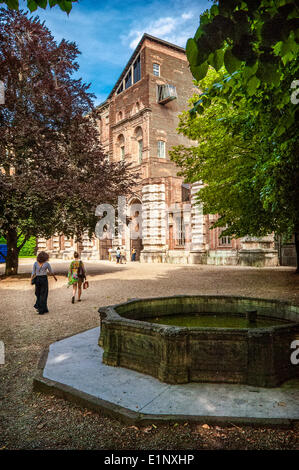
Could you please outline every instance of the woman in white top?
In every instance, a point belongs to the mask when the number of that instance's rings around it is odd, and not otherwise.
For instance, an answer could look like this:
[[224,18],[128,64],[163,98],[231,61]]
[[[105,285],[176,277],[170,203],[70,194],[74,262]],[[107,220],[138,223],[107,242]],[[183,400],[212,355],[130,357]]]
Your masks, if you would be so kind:
[[37,261],[34,263],[32,273],[31,280],[32,284],[35,284],[35,288],[36,302],[34,307],[38,312],[41,315],[48,312],[47,302],[48,294],[48,285],[47,272],[52,275],[57,282],[57,279],[49,263],[48,264],[49,255],[45,252],[40,252],[37,257]]

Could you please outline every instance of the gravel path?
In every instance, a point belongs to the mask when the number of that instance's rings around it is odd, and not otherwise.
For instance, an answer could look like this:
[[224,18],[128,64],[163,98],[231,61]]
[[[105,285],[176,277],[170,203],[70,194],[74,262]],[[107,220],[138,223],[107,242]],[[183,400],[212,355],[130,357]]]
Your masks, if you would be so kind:
[[[120,302],[135,297],[162,296],[180,294],[230,294],[288,300],[299,306],[299,276],[294,274],[294,268],[257,269],[253,268],[128,263],[122,266],[107,262],[86,262],[90,288],[83,294],[81,303],[70,304],[71,290],[66,288],[66,274],[68,263],[58,260],[49,260],[58,276],[57,283],[50,277],[49,314],[38,316],[33,308],[34,292],[29,280],[33,260],[21,260],[18,276],[0,279],[0,339],[5,343],[5,364],[0,366],[0,449],[132,449],[298,449],[298,430],[256,429],[249,427],[228,427],[192,425],[165,425],[142,428],[123,425],[117,421],[83,409],[57,398],[32,393],[32,381],[43,349],[53,342],[98,325],[97,309],[101,306]],[[0,275],[5,267],[0,264]]]

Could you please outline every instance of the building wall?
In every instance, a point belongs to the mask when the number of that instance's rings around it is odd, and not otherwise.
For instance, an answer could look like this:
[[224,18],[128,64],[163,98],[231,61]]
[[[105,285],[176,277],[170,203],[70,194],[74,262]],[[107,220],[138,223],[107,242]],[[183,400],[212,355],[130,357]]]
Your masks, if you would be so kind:
[[[202,186],[200,182],[193,184],[190,190],[190,197],[183,201],[182,196],[182,187],[183,179],[177,175],[178,169],[174,163],[170,161],[169,152],[175,145],[194,145],[185,136],[178,134],[179,114],[188,108],[188,101],[197,90],[194,85],[184,49],[146,35],[141,41],[124,71],[105,103],[98,107],[98,123],[102,148],[109,156],[110,161],[118,161],[123,158],[139,170],[141,181],[135,189],[136,199],[128,202],[127,215],[133,223],[126,227],[124,233],[111,241],[112,247],[119,245],[125,247],[128,259],[133,246],[140,250],[140,261],[147,262],[229,264],[277,265],[277,253],[274,248],[274,241],[253,239],[231,240],[218,238],[222,229],[209,229],[216,217],[209,215],[203,215],[201,207],[196,204],[196,193]],[[110,245],[107,241],[91,240],[84,239],[82,244],[77,247],[85,258],[107,258],[107,250]],[[127,71],[131,69],[139,53],[141,69],[141,79],[122,92],[118,93],[118,87],[124,81]],[[164,104],[158,102],[157,86],[167,84],[176,86],[177,98]],[[142,221],[132,213],[131,205],[138,200],[142,205]],[[132,240],[132,224],[138,220],[141,228],[140,235],[142,239]],[[60,251],[66,258],[75,245],[68,242],[68,247],[61,246]],[[165,142],[165,157],[161,158],[158,154],[158,141]],[[53,253],[59,255],[57,237],[51,240]],[[160,76],[154,75],[153,64],[158,64],[160,68]],[[142,155],[139,154],[142,140]]]
[[[169,54],[169,48],[165,47],[164,49],[159,45],[153,43],[148,47],[146,55],[147,59],[146,64],[149,77],[149,91],[151,111],[150,136],[150,143],[152,163],[152,172],[151,176],[162,175],[167,175],[177,176],[177,168],[174,163],[170,162],[168,154],[172,147],[178,145],[190,145],[190,141],[184,136],[177,133],[177,129],[179,122],[179,114],[188,108],[188,100],[196,90],[193,84],[193,79],[189,69],[188,63],[184,52],[173,54]],[[157,85],[163,85],[165,84],[175,85],[177,92],[177,98],[163,105],[157,102]],[[157,140],[165,140],[166,144],[166,159],[158,159],[157,150]],[[160,66],[160,77],[153,75],[153,64],[157,62]]]

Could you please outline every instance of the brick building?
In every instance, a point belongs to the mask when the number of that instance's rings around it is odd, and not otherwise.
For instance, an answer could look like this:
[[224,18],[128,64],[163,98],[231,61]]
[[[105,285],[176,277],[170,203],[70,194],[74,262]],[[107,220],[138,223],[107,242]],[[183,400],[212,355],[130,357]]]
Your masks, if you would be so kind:
[[108,248],[124,247],[128,258],[132,249],[136,249],[138,259],[143,262],[200,263],[209,264],[233,264],[267,266],[274,266],[278,264],[277,250],[275,250],[273,236],[259,238],[247,237],[235,240],[228,237],[221,237],[221,229],[209,229],[215,216],[203,215],[201,208],[196,202],[196,194],[201,186],[200,182],[191,185],[185,184],[182,178],[177,175],[178,169],[168,156],[169,150],[176,145],[191,145],[187,138],[177,133],[178,115],[188,108],[188,100],[197,90],[194,86],[184,49],[154,37],[144,34],[106,101],[98,107],[100,137],[101,145],[111,161],[123,159],[131,163],[141,173],[141,182],[135,189],[135,195],[125,202],[126,222],[121,233],[104,233],[101,239],[84,237],[83,242],[79,245],[61,235],[47,240],[39,240],[39,249],[46,249],[54,256],[67,258],[71,257],[74,249],[80,250],[83,259],[108,259]]

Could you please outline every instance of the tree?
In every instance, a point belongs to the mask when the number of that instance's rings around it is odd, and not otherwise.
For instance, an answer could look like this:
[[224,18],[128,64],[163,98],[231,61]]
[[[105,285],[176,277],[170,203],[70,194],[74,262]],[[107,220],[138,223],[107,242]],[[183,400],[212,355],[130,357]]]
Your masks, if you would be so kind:
[[[249,234],[262,235],[269,233],[271,218],[263,206],[260,197],[260,179],[253,178],[258,161],[265,152],[254,118],[247,109],[244,97],[237,108],[233,105],[227,105],[225,100],[219,98],[213,100],[210,106],[201,114],[183,112],[180,118],[178,131],[197,143],[193,147],[176,146],[170,153],[171,158],[182,169],[180,175],[184,176],[189,183],[202,180],[205,185],[199,192],[199,201],[203,204],[204,214],[218,214],[219,218],[212,226],[229,227],[222,233],[225,235],[244,236]],[[206,78],[201,81],[201,86],[208,89],[214,82],[216,75],[220,81],[225,75],[223,71],[217,73],[210,70]],[[191,100],[191,106],[199,100],[196,94]]]
[[48,30],[37,18],[29,19],[26,14],[0,9],[0,78],[5,84],[5,104],[0,106],[0,233],[7,239],[8,251],[6,262],[6,275],[17,273],[19,252],[22,246],[31,236],[48,237],[58,232],[70,236],[79,236],[88,229],[90,236],[96,224],[95,207],[102,202],[113,204],[119,195],[126,195],[136,182],[136,177],[125,162],[111,163],[100,148],[96,114],[93,104],[93,95],[87,91],[90,86],[72,78],[72,72],[78,69],[76,58],[79,53],[76,44],[62,40],[58,46]]
[[[66,12],[68,13],[71,11],[72,7],[72,3],[77,2],[77,0],[27,0],[27,6],[30,11],[31,12],[36,11],[38,7],[45,9],[46,9],[48,5],[52,8],[53,7],[57,5],[61,8],[61,10]],[[12,10],[19,10],[19,0],[1,0],[0,3],[4,3]]]
[[299,11],[298,2],[291,0],[220,0],[214,2],[214,5],[201,16],[199,26],[194,37],[188,40],[186,50],[192,73],[197,80],[204,78],[207,72],[209,65],[218,70],[224,65],[229,74],[239,70],[242,63],[251,70],[246,70],[243,76],[245,86],[252,89],[253,85],[249,83],[253,78],[257,89],[262,81],[277,86],[284,75],[284,68],[287,63],[296,59],[299,49],[298,43],[299,39],[299,21],[298,17]]
[[[234,108],[237,115],[243,116],[245,110],[249,115],[234,133],[243,137],[250,131],[261,153],[248,177],[258,184],[255,188],[263,208],[259,218],[255,221],[257,228],[247,234],[257,235],[261,232],[258,227],[267,225],[270,233],[273,229],[278,233],[295,233],[298,263],[299,266],[299,202],[298,185],[299,179],[298,156],[298,136],[296,122],[298,118],[298,101],[294,88],[299,84],[295,81],[298,76],[298,9],[296,2],[280,0],[244,1],[224,1],[220,0],[202,15],[199,27],[194,37],[188,40],[186,49],[191,71],[202,88],[201,80],[205,77],[209,67],[213,67],[217,71],[224,67],[222,74],[214,76],[190,111],[193,116],[201,113],[205,117],[209,107],[220,102],[229,109]],[[246,161],[240,161],[239,171],[241,176],[242,171]],[[239,197],[243,199],[244,193],[240,192]]]
[[[299,163],[296,152],[296,134],[290,135],[287,146],[283,138],[269,140],[276,123],[273,117],[276,108],[262,92],[258,98],[263,102],[265,112],[256,114],[255,110],[250,107],[245,96],[240,99],[237,106],[234,102],[229,103],[221,94],[215,95],[209,104],[199,113],[194,112],[194,103],[208,100],[203,93],[200,101],[196,95],[191,101],[192,111],[181,114],[178,131],[197,143],[192,147],[177,146],[170,153],[171,157],[181,168],[181,174],[190,182],[202,180],[205,185],[198,195],[198,200],[202,203],[205,214],[218,214],[219,218],[212,227],[227,227],[222,234],[238,237],[247,235],[262,236],[273,231],[280,233],[292,233],[298,223],[299,193]],[[202,88],[208,90],[216,83],[223,84],[228,77],[223,68],[218,73],[210,69],[206,78],[199,82]]]
[[[222,87],[210,87],[210,98],[219,92],[226,95],[227,100],[238,102],[240,96],[246,96],[250,104],[255,98],[256,92],[263,92],[266,96],[270,94],[272,103],[276,108],[276,125],[273,131],[275,136],[283,135],[287,140],[289,129],[298,121],[299,114],[297,105],[299,100],[291,101],[292,89],[299,85],[297,81],[299,64],[297,59],[299,51],[299,10],[298,3],[294,0],[227,0],[219,0],[201,16],[200,25],[193,38],[188,39],[186,49],[191,71],[196,80],[200,80],[205,77],[209,66],[213,67],[217,72],[223,65],[234,80]],[[254,105],[257,112],[263,111],[263,103],[258,99]],[[261,107],[257,108],[258,103]]]

